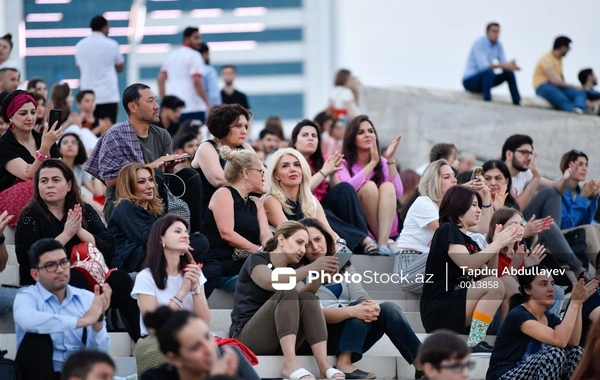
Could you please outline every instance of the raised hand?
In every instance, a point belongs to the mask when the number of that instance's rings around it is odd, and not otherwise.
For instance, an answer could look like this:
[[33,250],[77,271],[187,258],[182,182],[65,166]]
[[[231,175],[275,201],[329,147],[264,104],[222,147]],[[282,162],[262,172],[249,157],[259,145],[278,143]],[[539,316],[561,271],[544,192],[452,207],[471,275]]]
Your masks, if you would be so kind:
[[517,242],[519,238],[519,230],[518,226],[514,224],[504,228],[501,224],[497,224],[495,228],[495,232],[494,236],[493,241],[499,243],[502,248],[506,247]]
[[524,260],[525,267],[530,267],[535,265],[539,265],[546,256],[546,249],[543,245],[539,244],[534,247],[534,248],[530,253],[527,249]]
[[588,182],[584,183],[582,187],[581,194],[584,198],[588,198],[592,197],[596,195],[596,186],[593,180]]
[[325,162],[321,170],[325,176],[328,176],[341,170],[342,170],[342,165],[344,158],[344,156],[336,151],[333,155],[329,156]]
[[402,135],[400,135],[395,138],[392,141],[382,156],[388,160],[394,157],[396,151],[400,141],[402,137]]
[[62,134],[62,128],[58,126],[59,120],[51,126],[47,125],[44,129],[42,135],[42,139],[40,147],[40,152],[44,154],[49,154],[51,147],[61,138]]
[[530,165],[530,169],[532,172],[534,178],[541,178],[542,176],[541,172],[537,166],[537,162],[536,161],[537,157],[537,153],[534,152],[532,156],[532,157]]
[[568,168],[564,171],[563,176],[563,180],[567,181],[568,180],[574,177],[575,174],[578,168],[578,162],[576,161],[570,163]]
[[13,215],[8,215],[8,211],[5,211],[0,214],[0,235],[2,235],[6,226],[8,225],[13,218]]
[[378,149],[377,141],[375,140],[374,139],[371,145],[370,154],[370,163],[374,164],[375,166],[380,161],[380,157]]
[[506,199],[508,194],[507,189],[507,185],[505,184],[499,189],[498,193],[494,195],[492,201],[494,210],[497,210],[503,207],[504,207]]
[[572,302],[578,303],[582,303],[588,299],[596,290],[597,292],[598,284],[598,280],[594,279],[586,284],[583,278],[578,281],[575,285],[574,283],[571,299]]
[[[193,263],[185,266],[183,270],[184,283],[187,282],[189,283],[189,291],[195,291],[199,285],[199,280],[201,276],[201,269],[197,264]],[[183,289],[183,283],[182,286]]]
[[313,270],[318,271],[318,272],[323,271],[324,273],[333,274],[338,271],[338,267],[339,259],[333,256],[322,256],[310,264]]

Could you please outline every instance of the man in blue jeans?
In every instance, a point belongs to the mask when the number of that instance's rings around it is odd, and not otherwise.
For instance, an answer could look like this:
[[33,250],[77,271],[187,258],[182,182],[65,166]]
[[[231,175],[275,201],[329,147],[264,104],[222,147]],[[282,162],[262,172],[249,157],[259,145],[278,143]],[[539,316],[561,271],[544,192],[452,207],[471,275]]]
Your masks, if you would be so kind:
[[560,110],[582,114],[586,108],[587,95],[580,86],[572,85],[565,82],[563,74],[562,59],[570,50],[570,43],[572,42],[567,36],[560,36],[555,39],[552,51],[547,53],[541,57],[536,66],[533,77],[533,85],[537,95],[545,99],[549,102],[556,108]]
[[[476,40],[469,54],[463,77],[463,86],[468,91],[482,93],[484,101],[491,101],[491,88],[498,86],[506,81],[508,83],[512,98],[513,104],[519,105],[521,99],[516,82],[514,71],[520,70],[515,61],[507,62],[502,44],[498,40],[500,31],[500,27],[498,23],[489,23],[486,29],[486,35]],[[496,74],[493,69],[503,69],[502,73]]]

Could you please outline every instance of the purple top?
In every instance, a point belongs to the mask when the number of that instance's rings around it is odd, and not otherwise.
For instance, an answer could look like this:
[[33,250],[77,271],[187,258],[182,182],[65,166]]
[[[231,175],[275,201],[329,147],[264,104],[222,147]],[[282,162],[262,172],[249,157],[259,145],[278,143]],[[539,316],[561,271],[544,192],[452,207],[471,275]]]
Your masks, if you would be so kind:
[[[342,169],[337,174],[340,181],[349,183],[357,192],[367,181],[372,179],[374,175],[373,171],[367,176],[365,176],[364,169],[358,161],[352,166],[353,176],[350,175],[346,161],[343,162]],[[396,174],[393,180],[390,180],[389,173],[389,168],[385,158],[381,157],[380,159],[382,164],[383,182],[389,182],[393,183],[396,191],[396,196],[399,197],[403,194],[403,187],[399,173]],[[396,213],[390,234],[391,238],[398,235],[398,217]],[[368,233],[373,237],[372,230]]]

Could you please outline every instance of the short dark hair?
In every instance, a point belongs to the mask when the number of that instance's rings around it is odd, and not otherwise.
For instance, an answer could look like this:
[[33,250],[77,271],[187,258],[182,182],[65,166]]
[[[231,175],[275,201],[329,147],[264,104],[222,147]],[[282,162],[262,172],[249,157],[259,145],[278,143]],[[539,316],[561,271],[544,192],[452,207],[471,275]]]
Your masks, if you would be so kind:
[[264,128],[264,129],[260,131],[259,136],[260,141],[268,135],[271,135],[278,136],[276,131],[272,129],[268,128]]
[[0,69],[0,77],[3,77],[6,72],[11,71],[17,72],[17,74],[19,73],[18,69],[11,67],[5,67]]
[[313,120],[323,129],[323,125],[324,125],[326,121],[330,120],[334,120],[335,118],[325,110],[316,115]]
[[178,332],[186,326],[190,319],[199,318],[196,314],[184,309],[177,310],[173,310],[167,306],[161,306],[153,312],[149,312],[144,315],[143,320],[145,326],[154,330],[158,341],[160,350],[164,354],[171,352],[175,354],[179,354],[180,348],[180,344],[178,340]]
[[208,44],[207,44],[204,42],[202,42],[198,50],[201,53],[209,52],[210,49],[209,48]]
[[474,195],[477,198],[479,207],[482,207],[482,200],[480,195],[471,188],[462,185],[458,185],[449,189],[444,196],[440,205],[439,213],[440,223],[450,222],[457,225],[461,225],[459,218],[465,214],[468,211],[472,204]]
[[85,380],[96,364],[103,363],[107,364],[115,370],[115,363],[109,355],[101,351],[89,349],[83,349],[78,351],[77,351],[70,355],[65,362],[62,369],[61,380],[68,380],[72,377],[77,377]]
[[93,90],[81,90],[77,93],[76,98],[76,102],[79,103],[82,101],[85,96],[85,95],[90,94],[95,97],[95,94]]
[[439,143],[434,145],[431,149],[430,154],[430,162],[436,161],[440,159],[445,159],[451,155],[453,150],[457,151],[457,147],[453,144],[449,143]]
[[101,15],[97,15],[92,18],[90,22],[90,28],[94,31],[99,31],[108,25],[108,21],[106,18]]
[[512,189],[512,176],[509,170],[507,165],[501,160],[490,160],[485,162],[482,166],[484,173],[484,177],[487,172],[493,169],[498,169],[506,179],[508,192],[505,200],[504,205],[519,210],[518,204],[510,192],[510,189]]
[[186,27],[184,30],[183,35],[183,39],[189,38],[190,37],[195,33],[199,33],[199,28],[197,27]]
[[185,102],[179,98],[175,96],[171,95],[166,95],[163,99],[161,103],[161,108],[166,108],[174,110],[185,106]]
[[486,33],[489,32],[490,28],[495,27],[501,28],[500,27],[499,23],[495,22],[491,22],[487,24],[486,29]]
[[574,149],[570,150],[570,151],[565,153],[561,158],[559,167],[562,174],[563,173],[564,173],[572,162],[576,161],[579,157],[585,157],[586,161],[589,161],[588,157],[584,152]]
[[554,40],[553,49],[554,50],[558,49],[562,47],[569,47],[569,45],[572,41],[571,39],[565,36],[559,36]]
[[7,34],[1,37],[0,38],[1,39],[6,40],[9,44],[12,50],[13,46],[12,37],[12,34]]
[[224,104],[212,109],[206,123],[210,133],[215,137],[221,139],[228,135],[230,129],[230,125],[236,121],[241,115],[245,116],[247,120],[250,120],[252,114],[249,110],[238,104]]
[[228,68],[233,70],[233,71],[237,73],[237,70],[235,66],[230,64],[226,64],[228,65],[223,65],[220,70],[222,72],[223,70]]
[[42,78],[38,77],[34,77],[28,81],[26,89],[28,91],[32,89],[35,89],[38,83],[46,83]]
[[39,265],[41,256],[46,253],[57,250],[63,250],[66,255],[66,250],[64,246],[57,240],[53,238],[43,238],[33,243],[28,252],[30,264],[32,268],[37,268]]
[[584,85],[586,82],[589,76],[593,74],[593,70],[591,68],[587,68],[582,70],[578,73],[578,78],[581,84]]
[[177,145],[174,147],[177,149],[183,149],[187,143],[193,140],[198,138],[196,134],[189,133],[180,137],[177,141]]
[[455,332],[448,330],[442,329],[436,331],[425,340],[419,349],[417,356],[422,364],[429,363],[435,367],[445,360],[454,359],[465,359],[469,354],[469,349],[465,344],[463,340],[459,338]]
[[134,83],[126,88],[123,93],[122,103],[128,116],[130,115],[130,111],[128,107],[129,102],[133,102],[139,105],[139,100],[141,97],[140,90],[151,88],[145,84],[139,83]]
[[507,138],[503,145],[501,155],[501,160],[506,162],[506,151],[510,151],[513,152],[521,146],[527,144],[531,145],[533,148],[533,141],[531,137],[527,135],[519,134],[514,134]]

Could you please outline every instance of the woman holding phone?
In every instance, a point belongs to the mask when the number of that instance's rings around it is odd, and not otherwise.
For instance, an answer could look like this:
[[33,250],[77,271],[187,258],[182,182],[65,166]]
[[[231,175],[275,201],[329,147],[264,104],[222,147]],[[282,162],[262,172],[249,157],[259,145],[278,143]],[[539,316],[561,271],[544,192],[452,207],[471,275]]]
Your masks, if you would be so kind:
[[[421,364],[416,360],[418,351],[421,344],[399,306],[392,302],[384,302],[379,304],[372,300],[360,283],[343,281],[339,283],[321,283],[319,278],[319,287],[316,293],[322,308],[327,326],[328,335],[327,346],[328,354],[337,356],[337,363],[336,367],[344,373],[346,379],[376,379],[376,373],[363,371],[352,364],[360,360],[364,352],[368,351],[384,334],[388,336],[392,342],[407,362],[415,366],[416,378],[423,377]],[[302,261],[306,263],[312,263],[325,256],[332,256],[335,249],[333,239],[326,229],[317,219],[307,218],[298,221],[307,228],[309,241]],[[351,278],[357,271],[348,260],[345,264],[341,260],[339,273],[346,274],[344,278]]]

